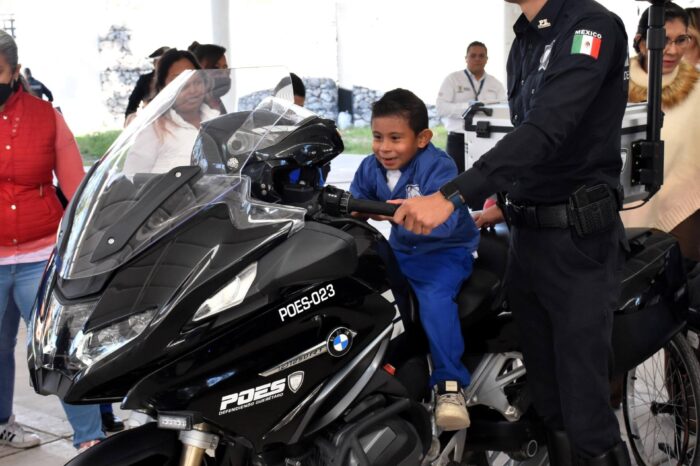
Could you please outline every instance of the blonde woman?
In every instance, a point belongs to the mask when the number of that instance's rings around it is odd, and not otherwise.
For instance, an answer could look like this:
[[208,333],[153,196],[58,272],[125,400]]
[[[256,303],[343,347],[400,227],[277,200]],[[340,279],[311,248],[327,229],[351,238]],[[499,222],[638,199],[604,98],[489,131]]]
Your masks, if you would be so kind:
[[[678,239],[683,255],[688,259],[700,260],[700,167],[700,120],[697,116],[697,110],[700,106],[700,75],[694,67],[682,60],[692,40],[689,34],[689,19],[686,11],[672,2],[665,5],[666,17],[666,46],[663,53],[662,84],[662,107],[665,117],[661,136],[665,143],[664,183],[659,192],[643,207],[621,213],[626,227],[651,227],[670,233]],[[648,25],[648,9],[640,19],[638,31],[633,42],[638,55],[630,60],[630,79],[629,102],[647,101],[647,50],[645,38]]]

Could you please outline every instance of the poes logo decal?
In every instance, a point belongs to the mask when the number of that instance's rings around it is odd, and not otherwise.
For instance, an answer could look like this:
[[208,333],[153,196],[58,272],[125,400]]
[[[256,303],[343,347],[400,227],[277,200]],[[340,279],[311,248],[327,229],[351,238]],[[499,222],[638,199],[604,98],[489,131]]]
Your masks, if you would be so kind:
[[219,415],[224,415],[268,402],[268,401],[282,397],[288,385],[293,394],[300,389],[304,379],[304,371],[297,371],[284,378],[280,379],[273,382],[264,384],[222,397],[219,410]]

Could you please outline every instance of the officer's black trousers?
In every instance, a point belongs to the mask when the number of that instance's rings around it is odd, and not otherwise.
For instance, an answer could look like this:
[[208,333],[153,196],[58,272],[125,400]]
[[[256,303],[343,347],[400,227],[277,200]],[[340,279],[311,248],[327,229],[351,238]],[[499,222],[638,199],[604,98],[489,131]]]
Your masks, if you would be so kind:
[[617,302],[621,280],[623,228],[619,223],[614,229],[584,238],[579,238],[572,229],[542,229],[514,226],[511,231],[511,243],[507,281],[508,298],[518,326],[527,373],[527,378],[538,414],[543,418],[548,428],[554,430],[566,430],[576,451],[588,456],[599,456],[620,442],[619,425],[610,404],[609,371],[613,312]]

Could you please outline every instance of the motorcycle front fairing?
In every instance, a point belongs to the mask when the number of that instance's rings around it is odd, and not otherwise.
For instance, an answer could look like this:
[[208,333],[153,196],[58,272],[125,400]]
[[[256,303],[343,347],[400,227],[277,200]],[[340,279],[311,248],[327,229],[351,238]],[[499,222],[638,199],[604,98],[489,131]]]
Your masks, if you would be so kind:
[[[206,325],[209,317],[242,302],[256,275],[254,259],[304,226],[304,208],[263,202],[250,197],[252,181],[243,171],[252,156],[252,164],[277,155],[263,150],[280,142],[316,116],[279,97],[268,98],[252,111],[238,113],[225,144],[212,154],[202,147],[207,135],[186,127],[180,114],[184,106],[200,105],[202,115],[213,115],[206,102],[214,95],[224,98],[216,87],[222,81],[216,70],[184,72],[152,101],[142,114],[128,127],[86,177],[67,210],[59,230],[57,248],[48,265],[36,303],[30,328],[29,365],[35,389],[42,394],[56,394],[69,402],[122,398],[136,376],[151,371],[167,351],[187,349],[172,336],[183,328]],[[163,150],[170,136],[190,144],[170,152]],[[273,86],[279,81],[279,74],[267,81],[255,78],[256,84]],[[109,386],[102,386],[98,374],[103,372]],[[238,81],[228,89],[246,89]],[[130,352],[139,352],[138,365]],[[226,120],[227,116],[218,116],[208,121]]]

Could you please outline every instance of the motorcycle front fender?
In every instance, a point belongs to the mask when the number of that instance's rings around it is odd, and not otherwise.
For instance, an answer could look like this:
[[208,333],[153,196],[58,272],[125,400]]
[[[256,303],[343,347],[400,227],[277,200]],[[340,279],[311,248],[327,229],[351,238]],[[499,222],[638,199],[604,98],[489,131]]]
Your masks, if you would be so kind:
[[139,427],[131,429],[112,435],[68,462],[65,466],[132,466],[136,465],[175,466],[179,464],[182,446],[178,438],[178,431],[172,430],[159,429],[156,422],[152,422]]

